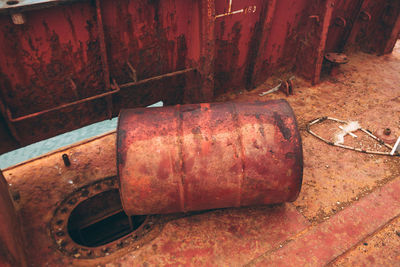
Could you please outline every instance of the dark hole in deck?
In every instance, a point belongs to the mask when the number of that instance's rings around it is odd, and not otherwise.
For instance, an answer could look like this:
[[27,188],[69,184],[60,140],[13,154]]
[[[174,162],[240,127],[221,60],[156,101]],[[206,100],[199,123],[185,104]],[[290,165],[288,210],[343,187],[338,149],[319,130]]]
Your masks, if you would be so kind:
[[140,227],[147,216],[127,216],[122,208],[118,189],[114,189],[103,192],[81,202],[71,213],[68,222],[68,232],[70,236],[77,244],[89,247],[94,247],[101,246],[116,240],[132,232]]

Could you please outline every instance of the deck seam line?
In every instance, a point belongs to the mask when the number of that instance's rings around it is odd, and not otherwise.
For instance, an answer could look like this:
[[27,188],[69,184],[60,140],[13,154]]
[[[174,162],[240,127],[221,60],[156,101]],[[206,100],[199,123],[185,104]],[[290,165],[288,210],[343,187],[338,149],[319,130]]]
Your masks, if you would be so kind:
[[[297,240],[303,236],[307,233],[314,231],[318,231],[318,229],[329,223],[330,219],[319,223],[315,225],[312,224],[293,236],[281,243],[276,247],[268,251],[256,258],[250,261],[243,266],[251,266],[256,264],[266,259],[267,256],[282,249],[292,242]],[[344,251],[337,256],[333,255],[333,259],[330,259],[324,266],[331,264],[337,258],[351,250],[354,247],[364,240],[373,235],[378,231],[379,231],[389,224],[394,220],[399,217],[400,217],[400,213],[397,213],[390,218],[384,221],[382,224],[372,231],[363,236],[361,234],[360,239]],[[380,195],[379,189],[380,191],[390,188],[390,184],[400,183],[400,181],[395,178],[384,185],[380,187],[368,194],[356,203],[362,206],[363,202],[368,201],[368,198],[366,201],[365,197],[374,198],[374,194]],[[331,218],[341,215],[344,211],[348,211],[350,209],[346,208],[331,216]],[[354,205],[349,205],[348,208],[354,208]],[[389,197],[393,200],[393,197]]]
[[356,243],[347,250],[330,261],[326,264],[324,265],[326,266],[330,266],[337,260],[338,260],[343,257],[347,254],[351,252],[361,244],[365,242],[365,240],[373,236],[385,228],[396,220],[400,218],[400,213],[389,220],[384,224],[376,229],[376,230],[365,236],[365,238],[361,239],[360,240],[360,241]]

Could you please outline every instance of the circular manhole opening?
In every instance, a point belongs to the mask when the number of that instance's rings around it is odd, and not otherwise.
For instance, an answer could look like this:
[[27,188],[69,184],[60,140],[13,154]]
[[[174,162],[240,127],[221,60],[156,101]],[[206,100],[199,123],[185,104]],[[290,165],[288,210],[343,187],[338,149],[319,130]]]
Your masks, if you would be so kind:
[[118,188],[106,191],[105,191],[87,199],[78,204],[72,211],[69,217],[67,226],[68,232],[73,241],[80,245],[91,247],[96,247],[104,245],[114,241],[126,235],[131,233],[142,225],[145,220],[146,216],[127,216],[122,207]]
[[58,249],[69,256],[79,259],[88,259],[106,256],[125,247],[138,247],[147,242],[147,236],[154,228],[158,219],[156,215],[146,216],[127,216],[122,207],[117,181],[115,177],[111,177],[80,188],[65,198],[56,209],[50,223],[50,233]]

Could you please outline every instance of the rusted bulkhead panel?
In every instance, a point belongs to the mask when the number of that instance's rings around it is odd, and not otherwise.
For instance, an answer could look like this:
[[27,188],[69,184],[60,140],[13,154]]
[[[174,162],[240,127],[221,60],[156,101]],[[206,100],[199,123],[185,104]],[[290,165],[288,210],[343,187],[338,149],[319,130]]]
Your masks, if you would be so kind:
[[346,44],[350,49],[353,45],[353,50],[360,50],[364,52],[373,53],[380,55],[386,54],[392,52],[395,44],[398,39],[400,30],[400,1],[392,0],[382,0],[378,1],[374,0],[363,0],[357,19],[354,24],[348,40]]
[[150,109],[131,109],[121,111],[117,133],[117,152],[121,199],[126,214],[151,214],[181,212],[229,207],[235,207],[279,203],[295,200],[300,192],[303,167],[301,141],[293,111],[285,100],[248,103],[218,103],[196,104]]
[[250,89],[265,81],[269,76],[291,71],[315,83],[319,81],[325,52],[341,52],[345,49],[359,49],[372,53],[383,54],[391,52],[400,31],[400,1],[388,0],[265,0],[153,0],[73,0],[40,0],[20,1],[0,1],[0,128],[0,136],[4,137],[0,149],[0,153],[118,115],[120,109],[146,106],[161,100],[168,104],[210,102],[217,95],[234,90]]
[[0,266],[11,267],[17,266],[15,267],[27,266],[23,244],[22,234],[21,233],[21,225],[16,213],[9,191],[9,187],[0,170]]
[[36,10],[23,13],[26,21],[23,25],[14,25],[9,15],[0,16],[0,27],[2,39],[0,39],[0,81],[1,97],[14,118],[45,110],[60,105],[101,93],[110,88],[105,88],[102,68],[101,57],[95,11],[87,1],[70,5],[61,6],[40,10]]

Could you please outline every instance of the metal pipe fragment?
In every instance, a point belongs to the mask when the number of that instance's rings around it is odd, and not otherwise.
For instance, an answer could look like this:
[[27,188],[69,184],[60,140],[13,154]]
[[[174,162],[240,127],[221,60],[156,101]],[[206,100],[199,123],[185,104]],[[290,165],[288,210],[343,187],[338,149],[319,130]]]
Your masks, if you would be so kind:
[[151,214],[160,214],[220,208],[272,204],[296,200],[301,188],[303,167],[302,144],[295,117],[291,108],[284,99],[265,102],[241,103],[214,103],[183,105],[148,109],[144,108],[121,110],[117,132],[117,160],[121,199],[125,211],[128,215]]

